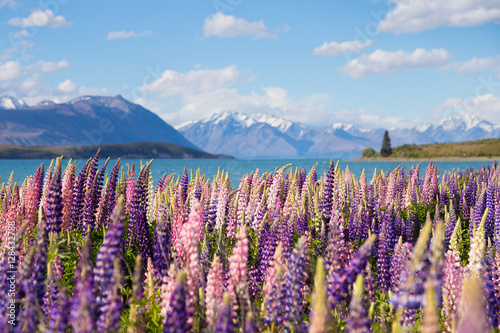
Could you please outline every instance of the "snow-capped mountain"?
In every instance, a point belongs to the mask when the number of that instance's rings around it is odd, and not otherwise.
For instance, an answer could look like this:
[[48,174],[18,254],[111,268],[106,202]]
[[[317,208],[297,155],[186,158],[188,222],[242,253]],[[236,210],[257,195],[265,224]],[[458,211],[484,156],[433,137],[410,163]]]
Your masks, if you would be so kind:
[[2,97],[0,101],[7,101],[4,105],[10,105],[8,101],[12,101],[16,108],[0,108],[0,144],[35,145],[45,145],[62,146],[112,144],[146,141],[172,143],[191,148],[198,148],[170,125],[165,122],[157,115],[139,105],[130,102],[119,96],[111,97],[89,96],[83,96],[65,103],[57,104],[49,101],[45,101],[35,106],[28,106],[10,97]]
[[[327,158],[331,157],[344,158],[359,157],[363,149],[369,147],[379,151],[385,130],[381,128],[370,129],[351,124],[337,123],[318,129],[313,129],[302,123],[294,122],[282,117],[258,114],[247,115],[242,113],[227,111],[215,114],[208,118],[202,120],[190,122],[176,127],[184,136],[205,151],[212,153],[227,154],[242,158],[294,157]],[[489,122],[474,115],[464,115],[445,118],[436,124],[429,123],[419,124],[411,129],[392,129],[389,133],[393,147],[405,144],[421,144],[466,141],[500,137],[500,127],[496,127]]]
[[1,96],[0,99],[0,109],[5,109],[3,110],[12,109],[20,109],[26,107],[27,107],[27,105],[23,100],[10,96]]

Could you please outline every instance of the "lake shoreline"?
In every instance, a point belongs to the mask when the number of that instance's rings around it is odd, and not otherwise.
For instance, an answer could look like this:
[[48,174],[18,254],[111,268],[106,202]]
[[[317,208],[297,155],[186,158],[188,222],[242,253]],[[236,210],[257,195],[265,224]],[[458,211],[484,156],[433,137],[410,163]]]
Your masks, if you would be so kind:
[[388,161],[394,162],[417,161],[489,161],[493,162],[496,161],[500,161],[500,156],[486,157],[487,156],[481,157],[451,157],[446,156],[442,157],[431,157],[413,158],[393,157],[389,157],[381,158],[383,157],[367,158],[344,159],[344,161]]

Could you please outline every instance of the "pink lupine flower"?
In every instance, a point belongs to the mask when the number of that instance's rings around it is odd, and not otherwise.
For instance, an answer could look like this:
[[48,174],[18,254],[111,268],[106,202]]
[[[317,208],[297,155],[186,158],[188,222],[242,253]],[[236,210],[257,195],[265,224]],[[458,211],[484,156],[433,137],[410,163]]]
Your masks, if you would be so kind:
[[76,172],[76,161],[72,164],[68,164],[63,176],[62,183],[62,202],[63,206],[62,211],[63,215],[62,220],[62,230],[66,230],[70,225],[71,213],[71,209],[73,198],[73,193],[74,183]]
[[133,193],[135,193],[136,180],[135,179],[135,164],[132,164],[129,169],[127,175],[126,197],[126,208],[127,212],[130,212],[132,200]]
[[[188,303],[191,310],[193,310],[198,296],[199,278],[200,271],[198,247],[199,239],[198,240],[200,221],[203,221],[202,208],[200,202],[196,200],[189,215],[188,222],[184,224],[181,233],[181,243],[185,257],[185,265],[187,276],[187,287],[189,295],[189,299]],[[189,311],[189,313],[193,313],[195,311]]]
[[238,234],[238,239],[235,247],[229,259],[229,265],[230,277],[229,281],[228,290],[231,294],[241,293],[246,286],[247,282],[248,268],[247,270],[249,247],[248,249],[249,243],[247,236],[246,227],[242,226]]
[[160,297],[161,301],[160,303],[161,307],[161,311],[160,313],[163,318],[166,318],[167,313],[171,311],[170,301],[172,293],[175,288],[175,285],[177,273],[177,269],[175,264],[171,264],[168,271],[167,275],[163,276],[162,286],[160,287],[161,291]]
[[219,257],[216,255],[213,261],[207,277],[206,294],[205,298],[206,308],[206,315],[208,324],[211,326],[215,325],[216,321],[217,315],[218,310],[222,301],[222,297],[224,292],[223,283],[222,268]]

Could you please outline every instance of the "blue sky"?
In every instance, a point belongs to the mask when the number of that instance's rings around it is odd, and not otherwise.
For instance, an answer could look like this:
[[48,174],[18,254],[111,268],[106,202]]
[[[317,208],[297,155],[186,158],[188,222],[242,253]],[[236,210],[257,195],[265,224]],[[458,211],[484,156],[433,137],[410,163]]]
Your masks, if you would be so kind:
[[371,127],[410,127],[427,120],[437,121],[445,116],[472,113],[500,126],[500,0],[471,0],[315,1],[212,0],[208,1],[100,1],[42,0],[38,1],[0,0],[0,95],[13,95],[31,104],[44,100],[64,102],[81,95],[121,95],[152,110],[173,125],[209,116],[215,112],[233,110],[248,113],[269,113],[316,126],[327,126],[339,121]]

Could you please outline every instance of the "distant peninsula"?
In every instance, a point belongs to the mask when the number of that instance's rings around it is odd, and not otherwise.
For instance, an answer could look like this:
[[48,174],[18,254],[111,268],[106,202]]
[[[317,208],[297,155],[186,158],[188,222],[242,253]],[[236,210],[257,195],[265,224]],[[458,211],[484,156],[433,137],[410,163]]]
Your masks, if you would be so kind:
[[102,156],[113,158],[127,158],[134,159],[138,158],[177,159],[231,159],[234,157],[226,155],[207,153],[199,150],[170,143],[144,142],[135,142],[131,143],[78,146],[31,146],[9,145],[0,145],[0,159],[50,159],[62,156],[66,158],[81,159],[85,159],[94,154],[100,147]]
[[373,156],[356,159],[357,160],[418,160],[485,160],[500,159],[500,139],[486,139],[482,140],[451,143],[442,143],[419,145],[403,145],[398,147],[392,148],[392,154],[387,157],[382,157],[379,153],[375,153]]

